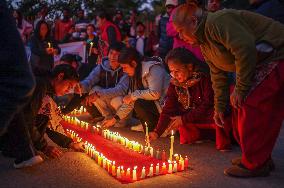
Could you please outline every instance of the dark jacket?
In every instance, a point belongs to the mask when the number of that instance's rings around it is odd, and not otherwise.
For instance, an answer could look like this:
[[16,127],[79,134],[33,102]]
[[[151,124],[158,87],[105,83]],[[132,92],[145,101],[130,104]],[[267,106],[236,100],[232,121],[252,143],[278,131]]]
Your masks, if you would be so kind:
[[173,45],[173,37],[169,37],[167,34],[167,23],[169,22],[169,18],[171,18],[166,14],[163,16],[162,16],[159,22],[158,28],[159,46],[158,51],[160,56],[164,58],[168,52],[169,51],[172,49]]
[[3,128],[7,126],[14,116],[29,100],[35,87],[35,83],[30,66],[28,63],[24,47],[21,38],[17,29],[15,21],[12,17],[12,13],[8,9],[6,5],[6,1],[0,1],[0,67],[0,112],[1,116],[0,121],[0,136]]
[[162,135],[164,131],[168,128],[170,122],[170,118],[176,116],[181,116],[184,125],[191,123],[214,123],[213,117],[214,113],[214,93],[212,88],[212,84],[210,80],[210,75],[205,75],[201,77],[200,81],[193,86],[188,88],[188,92],[190,97],[189,100],[189,104],[190,108],[186,109],[184,107],[179,101],[179,96],[178,98],[177,90],[180,88],[171,83],[169,87],[167,92],[165,104],[162,110],[155,132],[160,136]]
[[274,49],[274,53],[267,57],[266,62],[280,60],[284,59],[284,37],[284,25],[271,19],[249,11],[226,9],[211,13],[205,13],[195,33],[200,45],[204,57],[210,68],[212,82],[215,94],[215,110],[219,112],[224,112],[228,104],[230,92],[229,91],[228,76],[227,72],[236,72],[236,86],[235,88],[239,94],[245,97],[251,88],[256,66],[262,62],[258,60],[258,52],[256,46],[257,44],[264,43],[271,45]]
[[43,98],[47,95],[51,96],[49,97],[54,97],[54,91],[51,85],[50,80],[46,77],[36,77],[36,88],[31,100],[28,104],[24,109],[24,114],[25,116],[29,116],[31,118],[26,118],[31,120],[32,121],[28,122],[30,130],[30,134],[35,147],[38,150],[42,150],[47,146],[47,142],[44,137],[44,133],[47,133],[50,138],[57,144],[60,146],[64,147],[68,147],[72,140],[66,136],[51,130],[47,128],[49,117],[41,114],[38,114],[38,112],[41,107]]
[[30,40],[31,57],[30,61],[31,61],[32,68],[34,73],[38,75],[39,72],[44,71],[49,71],[53,68],[54,64],[54,59],[53,55],[51,55],[47,54],[46,49],[47,47],[48,49],[48,43],[52,44],[51,45],[51,47],[56,48],[59,52],[60,54],[60,49],[57,45],[57,43],[52,39],[54,38],[49,37],[44,40],[40,40],[37,36],[33,35]]

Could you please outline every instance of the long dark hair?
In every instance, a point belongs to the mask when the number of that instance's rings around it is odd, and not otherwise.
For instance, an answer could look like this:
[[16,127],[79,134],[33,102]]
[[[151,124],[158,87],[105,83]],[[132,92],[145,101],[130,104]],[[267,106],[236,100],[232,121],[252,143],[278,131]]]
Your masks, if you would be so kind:
[[23,29],[22,20],[23,22],[23,16],[21,12],[19,11],[21,10],[14,10],[18,15],[17,19],[16,17],[17,23],[17,28],[22,29]]
[[168,52],[168,53],[165,59],[166,64],[170,60],[178,61],[181,64],[185,65],[189,64],[193,64],[194,67],[196,71],[207,73],[209,72],[207,65],[203,62],[198,59],[194,54],[185,48],[179,47],[180,48],[176,48]]
[[48,31],[45,38],[46,39],[50,38],[50,30],[49,26],[47,22],[43,20],[40,20],[37,24],[34,32],[35,36],[39,39],[41,39],[40,32],[40,28],[42,24],[46,24],[46,25],[48,29]]
[[134,61],[135,61],[137,65],[135,68],[135,73],[133,77],[135,84],[136,82],[136,87],[140,89],[143,88],[142,79],[142,64],[143,58],[140,54],[135,48],[130,47],[126,47],[121,50],[118,60],[119,64],[127,64],[131,66],[131,62]]
[[58,65],[54,67],[54,68],[51,72],[50,77],[51,79],[55,79],[60,73],[64,73],[63,81],[64,80],[70,80],[79,81],[79,77],[76,71],[71,65],[67,64],[60,64],[62,65]]

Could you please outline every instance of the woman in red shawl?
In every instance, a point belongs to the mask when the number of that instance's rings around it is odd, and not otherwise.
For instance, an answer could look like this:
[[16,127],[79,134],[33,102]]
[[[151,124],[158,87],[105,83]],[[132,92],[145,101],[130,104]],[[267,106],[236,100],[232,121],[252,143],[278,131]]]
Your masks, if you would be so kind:
[[150,139],[151,141],[156,139],[166,131],[167,132],[178,129],[180,133],[180,144],[190,144],[200,140],[205,139],[205,130],[216,130],[216,149],[224,151],[225,150],[229,150],[231,146],[230,137],[229,133],[230,129],[229,118],[226,125],[223,129],[219,127],[214,123],[213,115],[214,117],[214,94],[209,74],[201,72],[196,65],[200,64],[198,59],[189,51],[184,48],[176,48],[168,53],[166,60],[173,78],[172,79],[167,93],[165,105],[160,116],[158,124],[154,132],[149,132]]

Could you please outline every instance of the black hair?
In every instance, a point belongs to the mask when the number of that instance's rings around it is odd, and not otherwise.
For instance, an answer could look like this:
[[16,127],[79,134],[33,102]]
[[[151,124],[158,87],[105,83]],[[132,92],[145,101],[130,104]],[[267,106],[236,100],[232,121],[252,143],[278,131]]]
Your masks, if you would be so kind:
[[137,27],[141,25],[145,30],[146,28],[146,26],[140,21],[139,20],[136,24],[136,28]]
[[191,64],[196,65],[200,64],[200,62],[195,56],[193,53],[186,49],[181,47],[177,48],[176,48],[168,52],[168,53],[165,59],[165,61],[167,64],[169,60],[175,60],[179,62],[181,64],[188,65],[186,64]]
[[55,66],[51,73],[51,78],[53,79],[57,77],[60,73],[64,73],[63,81],[64,80],[70,80],[79,81],[79,77],[76,71],[71,65],[67,64],[62,64]]
[[102,19],[104,19],[104,18],[109,21],[111,20],[110,17],[110,15],[104,10],[100,10],[102,11],[98,12],[97,16]]
[[64,54],[60,59],[60,61],[64,61],[68,63],[70,63],[74,62],[74,61],[78,63],[78,62],[82,61],[82,57],[78,55],[72,54]]
[[125,44],[122,42],[116,42],[112,44],[111,44],[109,48],[109,50],[114,50],[118,52],[119,52],[123,51],[121,50],[125,48]]
[[39,39],[41,38],[40,33],[40,28],[42,24],[46,24],[46,25],[48,29],[48,31],[45,38],[49,38],[50,36],[50,30],[49,26],[47,22],[43,20],[40,20],[37,24],[34,32],[35,36]]
[[17,26],[19,29],[23,29],[22,25],[23,17],[22,12],[21,11],[17,9],[18,10],[13,10],[18,14],[18,18],[16,18],[17,20]]
[[134,78],[136,85],[137,83],[137,88],[143,88],[142,79],[142,64],[143,58],[140,54],[135,48],[129,47],[124,47],[120,52],[120,54],[118,60],[119,64],[126,64],[131,65],[131,62],[134,61],[138,64],[137,65],[135,69],[135,73]]
[[95,30],[93,31],[96,31],[96,29],[94,25],[95,24],[88,24],[86,28],[91,27]]

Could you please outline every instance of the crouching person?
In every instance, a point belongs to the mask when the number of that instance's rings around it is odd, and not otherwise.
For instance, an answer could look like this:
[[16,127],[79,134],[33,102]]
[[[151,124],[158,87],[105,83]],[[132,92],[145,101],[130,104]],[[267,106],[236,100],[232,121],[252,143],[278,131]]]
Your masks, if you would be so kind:
[[108,127],[112,126],[116,121],[125,117],[129,115],[132,111],[134,109],[135,114],[142,124],[140,124],[131,130],[143,131],[143,127],[145,122],[147,122],[150,131],[153,131],[156,126],[158,122],[159,116],[166,92],[169,82],[169,76],[166,71],[164,67],[162,62],[156,58],[143,59],[137,50],[133,48],[124,48],[121,52],[119,57],[119,61],[120,65],[125,73],[127,73],[130,78],[129,82],[128,93],[122,100],[123,104],[118,110],[114,118],[107,121],[103,122],[103,126]]
[[227,150],[231,148],[230,135],[230,127],[229,118],[223,129],[215,125],[213,117],[214,115],[214,94],[209,74],[203,72],[198,68],[199,60],[189,51],[183,48],[177,48],[167,53],[166,62],[168,64],[172,79],[167,93],[165,105],[159,118],[159,121],[154,131],[149,133],[150,140],[155,140],[165,132],[167,133],[173,130],[179,130],[180,134],[180,144],[190,144],[200,140],[205,139],[203,135],[204,130],[209,129],[216,130],[216,149],[221,150]]
[[[122,48],[124,48],[124,44],[120,42],[112,45],[110,49],[108,57],[103,59],[103,62],[95,68],[93,70],[87,78],[80,82],[80,89],[82,93],[90,93],[85,99],[85,103],[88,105],[95,105],[105,119],[111,119],[115,115],[117,110],[122,104],[122,99],[126,94],[129,82],[129,77],[123,71],[118,62],[118,57]],[[126,118],[121,120],[117,126],[124,126],[126,123]],[[78,92],[78,90],[74,92]]]
[[[60,157],[62,153],[60,149],[53,146],[49,146],[43,135],[47,133],[50,139],[60,146],[66,148],[72,148],[78,151],[82,149],[82,143],[75,143],[69,138],[50,127],[48,129],[48,124],[50,120],[51,105],[44,105],[47,98],[52,99],[55,95],[60,96],[64,95],[78,83],[78,76],[75,70],[69,65],[59,65],[54,68],[51,74],[43,77],[36,77],[36,87],[31,100],[25,107],[22,112],[17,115],[12,121],[6,134],[1,137],[3,155],[16,158],[14,165],[15,168],[22,168],[35,165],[43,161],[42,157],[36,151],[40,151],[49,157],[54,158]],[[24,129],[22,127],[23,120],[27,125]],[[25,132],[24,136],[20,136],[24,132]]]

